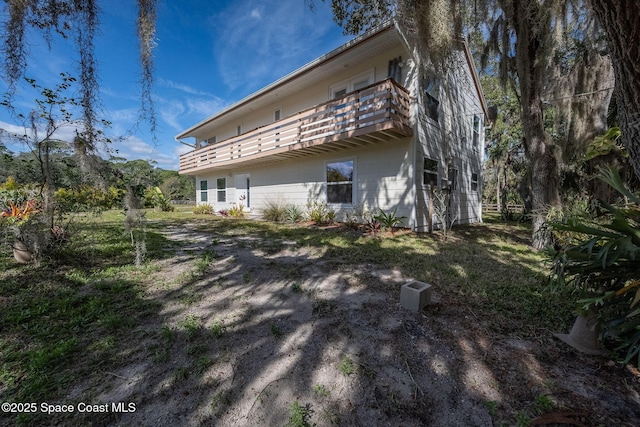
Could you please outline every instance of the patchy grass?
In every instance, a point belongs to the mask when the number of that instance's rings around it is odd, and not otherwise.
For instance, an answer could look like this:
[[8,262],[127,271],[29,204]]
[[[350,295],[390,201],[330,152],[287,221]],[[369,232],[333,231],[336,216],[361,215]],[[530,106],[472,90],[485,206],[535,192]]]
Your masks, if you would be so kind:
[[[395,269],[418,280],[437,284],[441,295],[464,302],[466,311],[494,334],[512,334],[522,337],[536,337],[544,331],[568,329],[573,309],[571,294],[553,293],[546,287],[547,268],[544,255],[531,251],[527,245],[529,229],[519,224],[492,223],[453,228],[444,242],[436,235],[386,234],[373,237],[349,230],[334,228],[317,228],[206,216],[195,216],[189,212],[164,213],[148,211],[145,225],[147,254],[142,267],[135,267],[136,252],[122,226],[123,214],[113,211],[98,217],[86,217],[77,227],[70,242],[56,259],[31,266],[20,266],[13,261],[5,244],[0,255],[0,396],[7,402],[51,402],[65,398],[73,387],[84,381],[99,382],[97,373],[114,373],[132,353],[132,347],[144,348],[144,339],[157,339],[157,344],[148,351],[149,361],[167,364],[181,350],[188,366],[176,365],[171,381],[175,384],[190,380],[190,375],[203,374],[217,362],[198,341],[207,335],[220,338],[230,322],[215,321],[207,328],[205,319],[186,312],[174,326],[166,324],[159,303],[148,295],[158,277],[159,263],[175,255],[177,243],[167,240],[161,231],[169,227],[183,227],[188,222],[191,229],[211,235],[214,246],[218,240],[250,236],[261,239],[263,252],[269,254],[293,243],[295,247],[312,249],[331,262],[334,270],[350,272],[357,265],[372,264]],[[186,311],[207,296],[193,286],[219,256],[209,248],[191,260],[189,272],[178,279],[186,290],[176,293],[176,299]],[[296,298],[310,297],[316,317],[331,317],[335,310],[335,301],[308,294],[297,281],[289,285]],[[307,425],[311,409],[295,401],[290,408],[289,425]],[[220,388],[210,402],[212,412],[218,413],[231,403],[231,393]],[[349,357],[344,357],[337,368],[347,377],[355,372],[356,366]],[[542,396],[536,403],[538,413],[550,410],[553,403]],[[22,416],[18,421],[25,425],[43,423],[43,417]],[[276,339],[284,334],[277,324],[270,323],[270,333]],[[252,286],[254,276],[246,271],[242,276],[244,286]],[[330,392],[323,386],[315,386],[317,396],[328,397]],[[383,286],[365,278],[359,278],[359,286]],[[282,276],[294,280],[299,279],[299,271],[289,266],[292,271]],[[525,413],[516,416],[516,423],[526,423]],[[496,412],[496,402],[488,402],[491,411]],[[397,292],[395,288],[379,288],[383,292]],[[330,420],[339,416],[331,412]]]

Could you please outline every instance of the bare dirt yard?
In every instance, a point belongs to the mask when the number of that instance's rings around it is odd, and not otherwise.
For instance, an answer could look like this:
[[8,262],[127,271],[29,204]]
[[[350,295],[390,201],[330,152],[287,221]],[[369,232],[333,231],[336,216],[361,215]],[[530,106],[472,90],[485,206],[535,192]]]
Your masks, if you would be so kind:
[[[104,413],[86,413],[60,418],[59,425],[169,426],[478,426],[513,425],[640,426],[640,376],[637,370],[601,357],[584,356],[553,337],[552,332],[566,332],[570,325],[564,324],[554,331],[541,327],[498,323],[504,317],[492,308],[509,311],[507,302],[487,300],[480,310],[469,301],[484,298],[447,283],[465,283],[483,274],[511,274],[505,281],[515,286],[532,272],[507,257],[495,272],[486,266],[476,276],[455,266],[481,254],[483,249],[464,243],[465,233],[477,242],[493,229],[460,227],[449,239],[470,252],[457,252],[458,259],[437,261],[451,263],[451,276],[418,277],[434,281],[431,305],[418,314],[399,306],[400,286],[414,278],[399,268],[372,262],[364,257],[357,262],[343,260],[336,233],[352,233],[346,230],[315,230],[333,235],[326,245],[305,243],[302,237],[276,239],[236,228],[210,230],[198,221],[164,227],[160,230],[173,254],[155,262],[145,278],[144,298],[155,302],[158,309],[133,326],[116,364],[100,368],[68,389],[61,402],[132,403],[134,411],[116,413],[111,406]],[[365,236],[384,252],[386,239],[403,239],[384,235],[375,237]],[[518,313],[508,313],[509,322],[519,318]],[[82,292],[95,292],[89,284]],[[519,240],[517,234],[501,237]]]

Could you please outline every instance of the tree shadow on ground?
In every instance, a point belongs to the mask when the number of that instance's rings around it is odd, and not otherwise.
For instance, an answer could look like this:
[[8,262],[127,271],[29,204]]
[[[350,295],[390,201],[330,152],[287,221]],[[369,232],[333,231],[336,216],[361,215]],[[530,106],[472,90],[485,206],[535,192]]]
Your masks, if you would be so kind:
[[[469,230],[476,239],[467,236],[454,243],[406,236],[390,236],[394,241],[348,234],[343,230],[274,229],[269,224],[226,221],[172,225],[164,230],[165,245],[175,251],[173,257],[164,252],[153,263],[158,268],[147,272],[143,288],[132,298],[151,302],[150,311],[133,319],[109,359],[81,381],[65,384],[53,393],[62,402],[135,402],[136,412],[61,415],[49,417],[47,421],[74,421],[96,425],[286,425],[297,403],[316,425],[490,425],[493,417],[513,423],[518,412],[534,418],[538,396],[548,396],[558,402],[555,407],[584,411],[588,422],[640,420],[638,405],[621,387],[625,375],[619,369],[578,356],[539,334],[541,326],[532,325],[533,334],[526,334],[529,325],[499,325],[519,321],[506,302],[495,303],[490,290],[473,288],[473,282],[491,274],[502,289],[513,282],[506,272],[531,268],[517,254],[507,261],[500,245],[483,240],[491,229]],[[411,277],[434,284],[433,304],[421,313],[411,313],[398,305],[400,286]],[[570,388],[582,381],[591,384],[598,381],[597,368],[618,379],[620,388],[593,392]],[[83,283],[84,293],[100,290],[94,283]],[[85,337],[90,347],[105,337]],[[182,245],[176,246],[169,236],[175,236]],[[560,373],[569,372],[569,380]]]

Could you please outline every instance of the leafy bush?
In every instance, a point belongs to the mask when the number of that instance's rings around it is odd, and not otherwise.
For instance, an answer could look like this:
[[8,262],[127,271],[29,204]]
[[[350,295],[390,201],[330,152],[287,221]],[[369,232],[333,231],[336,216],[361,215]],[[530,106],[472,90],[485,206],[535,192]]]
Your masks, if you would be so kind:
[[602,180],[618,191],[625,198],[617,205],[602,204],[604,214],[594,220],[589,220],[581,217],[571,218],[561,223],[550,224],[554,230],[573,234],[575,243],[567,244],[559,250],[550,249],[553,259],[552,284],[563,286],[571,286],[578,290],[580,308],[585,311],[597,308],[605,336],[610,337],[614,351],[623,353],[625,364],[636,357],[636,364],[640,367],[640,309],[638,305],[640,298],[640,198],[625,187],[617,171],[610,169],[602,169],[598,176]]
[[195,214],[207,214],[211,215],[215,212],[214,211],[212,206],[208,204],[202,204],[195,206],[193,212]]
[[57,190],[54,195],[57,207],[65,212],[84,212],[94,210],[104,210],[122,206],[126,191],[112,186],[108,190],[104,191],[99,188],[87,185],[83,185],[77,188],[61,188]]
[[146,191],[144,195],[145,201],[158,210],[165,212],[170,212],[174,211],[174,207],[170,204],[170,200],[163,194],[160,188],[156,186]]

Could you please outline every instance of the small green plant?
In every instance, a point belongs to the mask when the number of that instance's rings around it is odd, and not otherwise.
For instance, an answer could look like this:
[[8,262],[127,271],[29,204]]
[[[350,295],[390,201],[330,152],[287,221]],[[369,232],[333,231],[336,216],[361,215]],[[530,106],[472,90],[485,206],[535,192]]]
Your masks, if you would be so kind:
[[211,327],[211,333],[212,333],[214,337],[219,338],[223,335],[224,331],[224,324],[220,321],[215,321]]
[[210,405],[211,411],[215,414],[223,408],[231,403],[231,390],[223,390],[216,393],[212,399]]
[[193,314],[189,314],[182,319],[178,324],[185,332],[188,339],[194,338],[200,331],[202,327],[201,319]]
[[181,381],[186,380],[189,376],[190,369],[186,367],[180,367],[182,368],[177,368],[173,373],[173,378],[174,382],[177,382]]
[[485,401],[482,403],[486,406],[489,413],[489,415],[494,416],[497,414],[497,402],[495,401]]
[[287,210],[288,206],[282,197],[280,197],[273,200],[268,200],[265,204],[265,206],[262,210],[262,215],[264,219],[268,221],[279,222],[283,222],[287,217]]
[[201,355],[196,361],[194,369],[195,372],[200,375],[204,374],[207,370],[213,363],[213,362],[211,358],[205,355]]
[[555,403],[549,396],[540,394],[536,398],[534,404],[534,411],[539,415],[541,415],[549,412],[555,408]]
[[208,204],[201,204],[194,207],[193,212],[194,214],[203,215],[211,215],[215,212],[212,206]]
[[228,215],[232,217],[233,218],[244,218],[246,217],[246,213],[244,210],[244,205],[242,204],[234,204],[233,206],[228,209]]
[[276,338],[278,338],[282,336],[282,332],[280,328],[275,324],[271,324],[270,327],[271,334]]
[[515,415],[516,426],[519,427],[529,427],[531,424],[531,418],[523,411],[517,411]]
[[335,218],[336,212],[328,207],[326,203],[316,200],[312,202],[308,202],[306,215],[309,219],[317,224],[329,224],[334,222]]
[[396,209],[386,214],[381,208],[378,215],[374,216],[374,219],[380,223],[383,228],[390,230],[400,226],[403,224],[403,220],[407,217],[403,216],[396,216]]
[[171,328],[171,327],[167,325],[163,325],[161,329],[161,335],[163,339],[170,342],[174,340],[175,338],[175,330]]
[[302,288],[300,284],[296,282],[295,282],[291,284],[291,288],[294,293],[302,293]]
[[309,422],[312,412],[310,403],[306,405],[302,406],[297,399],[290,407],[288,424],[287,422],[286,427],[308,427],[312,425]]
[[355,369],[354,365],[351,359],[347,356],[345,356],[342,360],[338,366],[339,371],[345,376],[349,376],[354,373]]
[[251,280],[251,274],[248,272],[244,272],[243,275],[243,282],[246,284],[250,282]]
[[304,217],[304,212],[296,205],[291,205],[285,208],[285,218],[287,222],[293,223],[297,223],[301,221]]
[[314,395],[321,398],[325,397],[329,397],[331,393],[330,392],[324,385],[320,384],[316,384],[313,389]]

